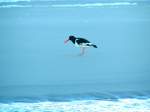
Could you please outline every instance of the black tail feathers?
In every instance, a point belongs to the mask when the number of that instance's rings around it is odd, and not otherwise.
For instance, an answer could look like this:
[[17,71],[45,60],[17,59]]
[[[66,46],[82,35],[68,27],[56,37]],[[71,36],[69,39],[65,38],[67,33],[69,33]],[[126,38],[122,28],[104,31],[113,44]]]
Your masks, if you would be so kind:
[[91,45],[95,48],[97,48],[97,46],[93,44]]

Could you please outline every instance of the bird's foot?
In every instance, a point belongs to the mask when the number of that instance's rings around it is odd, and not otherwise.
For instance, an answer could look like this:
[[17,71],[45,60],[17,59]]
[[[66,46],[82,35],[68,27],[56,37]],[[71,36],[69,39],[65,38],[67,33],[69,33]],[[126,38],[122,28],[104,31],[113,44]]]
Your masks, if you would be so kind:
[[81,53],[77,56],[84,56],[84,53]]

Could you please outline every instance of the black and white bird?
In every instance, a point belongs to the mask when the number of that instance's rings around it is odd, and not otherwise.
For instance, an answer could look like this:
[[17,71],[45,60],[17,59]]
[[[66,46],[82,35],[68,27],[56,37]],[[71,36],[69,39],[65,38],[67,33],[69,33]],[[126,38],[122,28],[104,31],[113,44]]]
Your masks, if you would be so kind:
[[69,41],[71,41],[76,47],[80,47],[81,49],[81,54],[79,55],[84,55],[85,51],[85,48],[90,47],[98,48],[97,47],[97,46],[89,41],[83,38],[78,38],[72,35],[70,35],[68,39],[63,42],[66,43]]

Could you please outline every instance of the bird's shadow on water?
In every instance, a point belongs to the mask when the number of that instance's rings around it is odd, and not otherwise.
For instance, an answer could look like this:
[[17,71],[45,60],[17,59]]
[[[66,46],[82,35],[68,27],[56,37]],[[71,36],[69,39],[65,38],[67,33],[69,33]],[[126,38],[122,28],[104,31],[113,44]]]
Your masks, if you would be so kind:
[[[89,58],[94,56],[95,57],[93,54],[88,51],[87,50],[84,54],[80,53],[76,52],[78,53],[67,53],[63,54],[64,57],[71,58]],[[96,53],[95,52],[95,54],[96,54]]]
[[83,58],[87,56],[86,54],[82,55],[83,54],[64,54],[64,57],[73,58]]

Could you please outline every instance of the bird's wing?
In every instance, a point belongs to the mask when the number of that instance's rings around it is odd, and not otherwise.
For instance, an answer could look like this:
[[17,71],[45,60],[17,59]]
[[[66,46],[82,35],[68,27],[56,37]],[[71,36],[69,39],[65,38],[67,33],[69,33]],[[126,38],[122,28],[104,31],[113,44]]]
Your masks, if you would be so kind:
[[76,41],[78,45],[79,43],[79,45],[83,43],[91,43],[89,41],[83,38],[77,38]]

